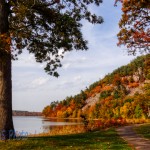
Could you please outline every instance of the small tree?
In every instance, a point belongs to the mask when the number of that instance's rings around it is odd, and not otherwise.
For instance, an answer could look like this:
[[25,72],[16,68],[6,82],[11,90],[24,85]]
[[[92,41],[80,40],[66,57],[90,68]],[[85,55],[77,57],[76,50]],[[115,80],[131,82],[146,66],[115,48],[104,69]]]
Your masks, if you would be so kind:
[[143,110],[142,109],[139,104],[138,104],[135,109],[135,116],[136,118],[140,118],[142,115]]

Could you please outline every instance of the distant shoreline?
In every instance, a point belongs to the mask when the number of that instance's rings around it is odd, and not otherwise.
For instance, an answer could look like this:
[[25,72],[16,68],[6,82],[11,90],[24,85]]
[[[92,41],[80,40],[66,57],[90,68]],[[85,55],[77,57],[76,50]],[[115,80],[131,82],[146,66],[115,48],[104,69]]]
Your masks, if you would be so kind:
[[17,110],[13,110],[12,112],[13,116],[42,116],[42,113],[40,112],[33,112],[25,111]]

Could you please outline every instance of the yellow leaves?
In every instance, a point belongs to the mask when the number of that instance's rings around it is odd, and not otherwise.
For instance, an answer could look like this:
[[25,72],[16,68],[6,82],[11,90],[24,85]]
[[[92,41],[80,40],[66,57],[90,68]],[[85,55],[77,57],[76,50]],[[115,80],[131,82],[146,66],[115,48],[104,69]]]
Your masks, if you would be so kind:
[[115,115],[115,116],[119,116],[120,112],[120,111],[119,107],[117,107],[113,109],[112,110]]
[[128,115],[129,111],[129,110],[131,106],[132,105],[128,102],[126,103],[125,103],[123,107],[120,108],[120,113],[123,118],[128,118],[129,113]]
[[77,118],[81,118],[80,117],[82,113],[81,109],[79,109],[77,113]]
[[57,117],[60,118],[64,117],[63,116],[63,112],[62,111],[58,111],[57,113]]
[[68,114],[71,114],[72,112],[72,110],[69,106],[67,109]]

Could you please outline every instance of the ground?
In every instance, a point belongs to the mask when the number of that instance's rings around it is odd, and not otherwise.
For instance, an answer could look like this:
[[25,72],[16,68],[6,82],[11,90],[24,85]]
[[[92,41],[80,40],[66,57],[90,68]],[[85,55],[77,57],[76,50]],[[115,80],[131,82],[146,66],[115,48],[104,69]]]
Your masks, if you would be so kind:
[[86,150],[110,150],[108,149],[115,150],[149,150],[150,144],[150,124],[146,124],[142,125],[136,125],[126,126],[118,128],[110,128],[106,130],[102,130],[91,132],[77,134],[67,135],[51,136],[35,137],[29,138],[22,140],[16,140],[0,141],[0,150]]
[[117,135],[117,133],[114,128],[111,128],[106,131],[102,130],[101,131],[91,132],[79,134],[70,135],[56,136],[39,137],[35,138],[29,138],[26,140],[14,141],[0,142],[0,150],[109,150],[107,149],[116,150],[131,150],[131,149],[126,142]]
[[[140,150],[149,150],[150,148],[150,140],[145,138],[139,134],[137,133],[141,133],[142,135],[143,131],[149,131],[150,131],[150,125],[145,126],[147,127],[142,127],[141,129],[141,125],[130,125],[132,126],[128,126],[117,128],[117,131],[121,138],[122,137],[133,149]],[[148,132],[144,132],[146,133]],[[147,134],[143,134],[145,135]],[[141,132],[138,132],[139,131]]]

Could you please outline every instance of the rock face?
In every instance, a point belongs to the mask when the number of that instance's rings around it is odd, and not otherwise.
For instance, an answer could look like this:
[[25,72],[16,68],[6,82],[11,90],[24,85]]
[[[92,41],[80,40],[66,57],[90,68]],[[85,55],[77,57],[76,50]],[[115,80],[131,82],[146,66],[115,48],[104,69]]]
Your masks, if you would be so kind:
[[129,92],[129,96],[132,96],[136,93],[142,94],[143,92],[143,90],[142,90],[145,84],[150,83],[150,80],[146,80],[142,83],[140,83],[138,87],[134,88],[130,88],[130,90],[128,87]]
[[143,84],[138,87],[136,88],[131,88],[129,89],[130,93],[129,91],[129,96],[133,96],[135,93],[139,93],[139,94],[143,93],[142,86],[143,88]]
[[135,75],[137,74],[133,75],[133,78],[134,82],[139,82],[140,78],[139,75]]
[[144,80],[146,81],[143,83],[147,84],[145,83],[150,83],[150,80]]
[[[127,96],[128,94],[128,96],[132,96],[136,93],[142,94],[143,92],[143,88],[145,84],[150,83],[150,80],[145,80],[145,81],[141,83],[136,83],[139,85],[136,87],[132,87],[134,88],[130,87],[130,88],[127,86],[125,86],[125,87],[128,92]],[[84,112],[92,106],[96,104],[96,102],[97,104],[100,98],[101,93],[97,93],[96,95],[95,93],[95,96],[89,98],[85,101],[85,105],[82,109],[83,113]],[[134,82],[140,80],[140,79],[139,75],[135,76],[137,75],[134,75],[135,79],[134,77]],[[115,89],[116,89],[118,88],[114,86],[114,88],[112,85],[108,85],[111,87]],[[148,115],[150,118],[150,109],[149,107]],[[125,78],[129,78],[132,76],[129,76]]]
[[93,97],[88,98],[85,103],[87,104],[82,108],[82,111],[84,111],[95,104],[99,101],[100,93],[97,94]]
[[138,71],[136,72],[131,76],[128,76],[124,77],[128,80],[132,80],[130,79],[132,78],[134,82],[140,82],[141,79],[145,77],[145,75],[143,73],[142,68],[138,68]]

